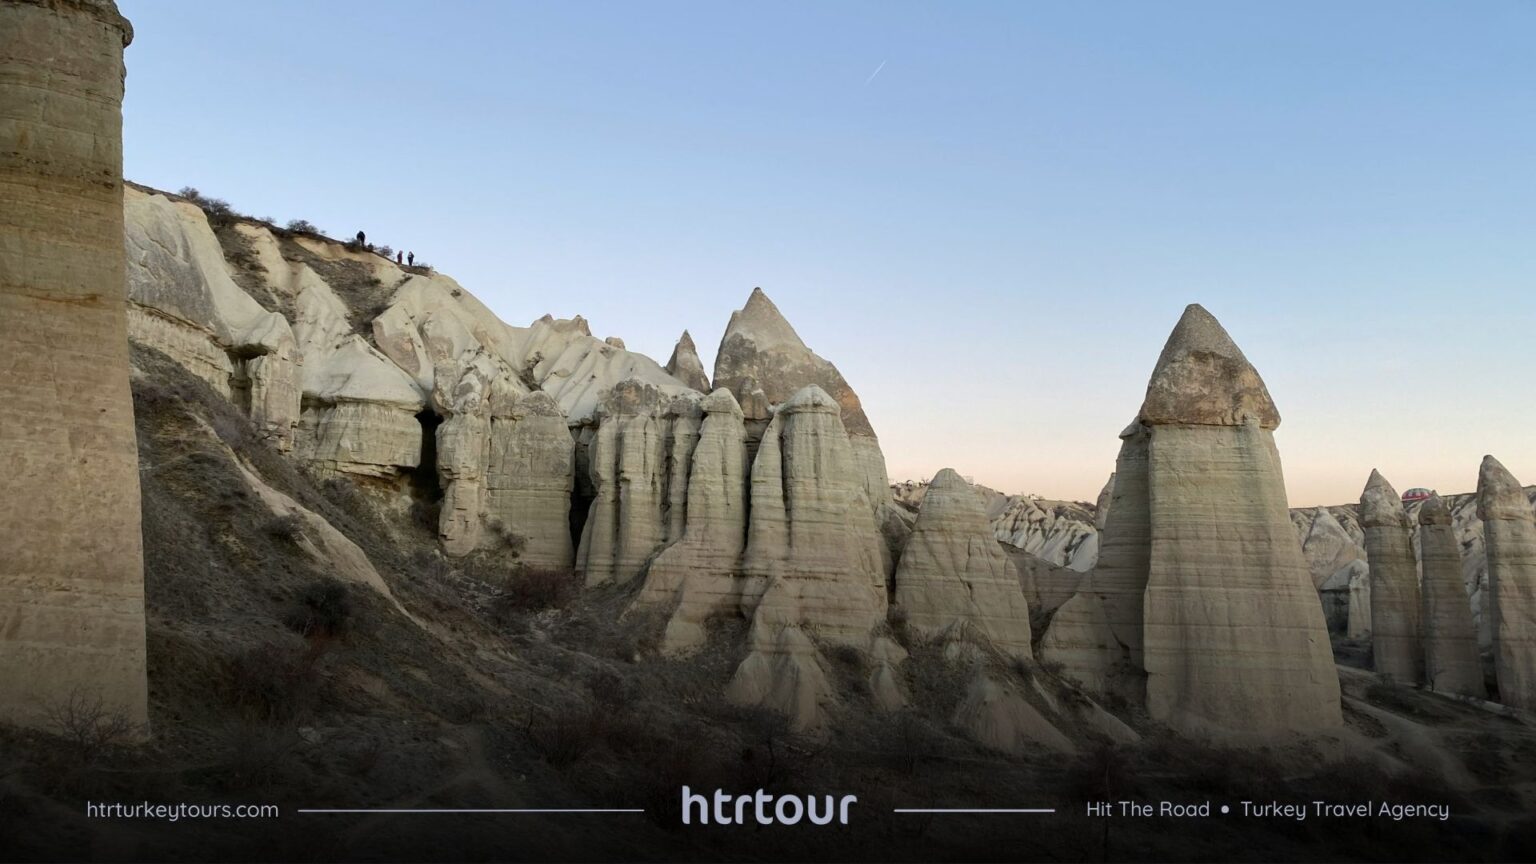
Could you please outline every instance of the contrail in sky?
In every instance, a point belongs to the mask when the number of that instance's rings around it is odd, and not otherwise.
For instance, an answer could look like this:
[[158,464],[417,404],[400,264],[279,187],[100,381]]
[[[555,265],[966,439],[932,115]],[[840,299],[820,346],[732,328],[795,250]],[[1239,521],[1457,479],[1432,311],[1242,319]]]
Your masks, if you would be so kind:
[[874,79],[880,72],[886,64],[887,61],[882,61],[865,82],[866,86],[874,80]]

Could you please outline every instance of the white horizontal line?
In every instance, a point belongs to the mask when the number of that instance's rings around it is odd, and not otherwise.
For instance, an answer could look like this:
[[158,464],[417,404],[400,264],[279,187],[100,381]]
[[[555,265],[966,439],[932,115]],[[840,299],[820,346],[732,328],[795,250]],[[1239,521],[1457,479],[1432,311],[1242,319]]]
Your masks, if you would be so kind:
[[899,813],[930,814],[1051,814],[1057,811],[1053,808],[1015,809],[975,809],[953,808],[927,809],[909,809],[897,808],[892,812]]
[[431,809],[385,808],[330,809],[311,808],[300,808],[295,812],[315,814],[533,814],[556,813],[643,813],[645,809],[551,808],[513,808],[491,809],[453,808]]

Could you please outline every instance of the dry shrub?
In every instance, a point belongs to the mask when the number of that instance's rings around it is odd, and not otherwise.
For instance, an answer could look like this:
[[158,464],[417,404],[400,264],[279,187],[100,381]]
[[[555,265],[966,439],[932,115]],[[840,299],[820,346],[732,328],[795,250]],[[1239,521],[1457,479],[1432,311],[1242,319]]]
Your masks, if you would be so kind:
[[532,743],[550,765],[560,767],[574,764],[607,736],[610,715],[591,700],[581,699],[550,712],[542,712],[531,719],[529,733]]
[[499,618],[511,617],[517,613],[533,612],[551,608],[564,608],[578,593],[579,583],[572,568],[524,566],[507,579],[493,601],[493,608]]
[[106,749],[128,743],[141,734],[142,728],[121,712],[107,708],[99,695],[89,695],[77,690],[65,700],[49,708],[45,715],[54,733],[69,743],[83,763],[90,764]]
[[285,623],[293,630],[311,642],[316,649],[334,639],[344,636],[351,626],[353,605],[348,587],[334,578],[322,577],[309,584],[302,593],[298,603],[286,618]]

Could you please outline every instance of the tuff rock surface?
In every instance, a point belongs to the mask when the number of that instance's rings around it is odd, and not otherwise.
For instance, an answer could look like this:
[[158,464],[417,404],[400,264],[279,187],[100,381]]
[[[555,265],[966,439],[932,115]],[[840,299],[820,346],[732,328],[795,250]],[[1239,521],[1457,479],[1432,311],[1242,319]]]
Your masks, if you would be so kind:
[[1536,515],[1523,488],[1503,465],[1492,456],[1486,456],[1480,467],[1478,489],[1478,515],[1484,524],[1488,563],[1488,596],[1490,601],[1486,612],[1491,630],[1494,664],[1501,703],[1529,711],[1536,711]]
[[38,728],[51,728],[50,714],[79,696],[133,725],[135,736],[147,733],[148,709],[139,467],[130,390],[126,316],[121,114],[124,75],[123,50],[133,32],[110,0],[0,4],[0,370],[0,393],[6,409],[0,421],[0,515],[0,721]]
[[1451,513],[1437,494],[1423,503],[1418,512],[1423,608],[1421,622],[1425,654],[1424,681],[1432,690],[1486,699],[1487,694],[1469,602],[1462,581],[1461,552],[1453,531]]
[[1360,517],[1368,559],[1370,584],[1371,634],[1375,672],[1396,681],[1410,684],[1422,681],[1424,652],[1420,636],[1421,607],[1417,567],[1409,519],[1398,493],[1380,473],[1373,470],[1360,498]]
[[937,473],[928,489],[894,576],[894,602],[905,612],[909,629],[930,639],[959,640],[966,629],[972,629],[999,650],[1020,658],[1032,657],[1029,611],[1015,566],[992,535],[980,498],[959,474],[947,468]]

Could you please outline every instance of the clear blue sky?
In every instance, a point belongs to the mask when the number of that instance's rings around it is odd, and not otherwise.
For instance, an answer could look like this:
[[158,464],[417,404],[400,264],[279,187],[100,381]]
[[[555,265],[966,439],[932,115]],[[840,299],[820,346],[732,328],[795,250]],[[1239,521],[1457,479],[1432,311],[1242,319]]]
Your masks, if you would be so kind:
[[407,248],[458,280],[512,324],[576,314],[663,362],[682,329],[692,330],[708,367],[729,313],[761,284],[813,348],[838,364],[865,402],[895,479],[930,475],[946,465],[1003,490],[1092,499],[1113,465],[1118,432],[1135,412],[1160,346],[1187,302],[1202,302],[1224,323],[1264,376],[1286,420],[1278,434],[1293,505],[1353,501],[1373,466],[1398,485],[1470,490],[1481,455],[1493,451],[1526,483],[1536,483],[1536,406],[1530,382],[1536,298],[1536,3],[650,3],[190,2],[119,0],[138,32],[128,54],[124,168],[129,179],[169,189],[191,184],[256,216],[309,219],[338,236],[366,229],[371,240]]

